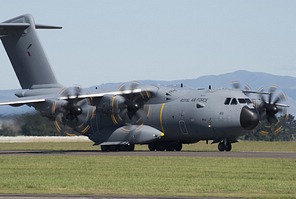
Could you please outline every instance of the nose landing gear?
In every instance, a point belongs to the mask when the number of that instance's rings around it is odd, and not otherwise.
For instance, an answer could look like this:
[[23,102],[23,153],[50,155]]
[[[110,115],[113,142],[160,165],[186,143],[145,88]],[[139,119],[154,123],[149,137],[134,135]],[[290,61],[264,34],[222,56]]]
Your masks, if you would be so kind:
[[221,141],[218,145],[218,150],[221,151],[231,151],[232,147],[232,146],[231,142],[226,141],[228,140],[225,140]]

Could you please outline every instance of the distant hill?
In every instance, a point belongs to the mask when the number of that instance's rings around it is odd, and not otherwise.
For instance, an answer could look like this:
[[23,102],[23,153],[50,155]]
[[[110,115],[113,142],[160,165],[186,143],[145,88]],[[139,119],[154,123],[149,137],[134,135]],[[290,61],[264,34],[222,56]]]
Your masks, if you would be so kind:
[[[278,86],[278,91],[283,91],[287,96],[288,100],[286,104],[290,105],[289,111],[292,115],[296,115],[296,77],[274,75],[266,73],[258,72],[252,72],[241,70],[230,73],[227,73],[219,75],[213,75],[203,76],[195,79],[191,79],[168,81],[162,81],[144,80],[140,81],[141,83],[148,84],[173,85],[180,85],[182,82],[186,87],[197,88],[208,88],[209,84],[213,88],[231,88],[232,86],[231,82],[236,81],[240,82],[242,88],[247,85],[253,90],[257,90],[262,87],[266,92],[272,84]],[[24,106],[18,108],[6,106],[4,107],[0,107],[0,114],[11,114],[23,112],[27,111],[31,111],[34,109]],[[0,93],[0,100],[8,99],[15,96],[14,95],[15,90],[2,90]],[[96,86],[97,87],[105,89],[112,88],[117,88],[122,83],[109,83]],[[95,86],[90,88],[95,89]]]
[[[296,77],[286,76],[281,76],[260,72],[252,72],[241,70],[239,70],[231,73],[227,73],[219,75],[212,75],[204,76],[194,79],[189,79],[169,81],[160,81],[146,80],[142,80],[139,82],[146,84],[174,85],[180,85],[182,82],[186,87],[197,88],[208,88],[210,84],[213,89],[218,88],[232,88],[232,82],[237,81],[241,84],[242,89],[246,86],[250,87],[252,90],[257,91],[261,88],[263,88],[265,92],[269,90],[270,86],[274,85],[278,87],[277,92],[284,92],[287,96],[288,100],[284,103],[290,106],[288,110],[289,113],[296,116]],[[105,88],[117,87],[122,83],[109,83],[98,86],[100,87]]]

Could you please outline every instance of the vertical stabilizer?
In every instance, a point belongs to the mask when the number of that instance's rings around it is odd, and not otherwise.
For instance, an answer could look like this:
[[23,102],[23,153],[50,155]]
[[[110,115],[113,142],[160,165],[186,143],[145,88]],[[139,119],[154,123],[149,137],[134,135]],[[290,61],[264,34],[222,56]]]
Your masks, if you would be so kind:
[[32,16],[28,14],[11,19],[0,24],[0,37],[19,81],[21,86],[23,89],[44,88],[60,87],[60,85],[57,81],[50,66],[37,35],[36,32],[36,28],[41,29],[57,29],[62,27],[49,26],[43,25],[36,25]]

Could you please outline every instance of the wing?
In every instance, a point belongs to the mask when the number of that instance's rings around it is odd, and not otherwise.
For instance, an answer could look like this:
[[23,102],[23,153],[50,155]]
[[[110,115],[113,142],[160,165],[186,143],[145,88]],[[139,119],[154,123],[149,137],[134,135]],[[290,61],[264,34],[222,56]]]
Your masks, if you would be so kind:
[[34,96],[32,97],[25,97],[14,99],[16,98],[12,99],[3,101],[0,101],[0,106],[7,105],[15,106],[19,106],[27,104],[36,103],[45,102],[47,96]]
[[101,98],[106,95],[127,95],[137,93],[139,93],[143,90],[139,89],[136,89],[132,90],[114,91],[110,92],[94,93],[76,95],[58,96],[57,94],[41,95],[32,96],[16,98],[13,99],[0,101],[0,106],[7,105],[15,106],[19,106],[27,104],[31,104],[44,102],[47,100],[65,100],[74,99],[97,98]]

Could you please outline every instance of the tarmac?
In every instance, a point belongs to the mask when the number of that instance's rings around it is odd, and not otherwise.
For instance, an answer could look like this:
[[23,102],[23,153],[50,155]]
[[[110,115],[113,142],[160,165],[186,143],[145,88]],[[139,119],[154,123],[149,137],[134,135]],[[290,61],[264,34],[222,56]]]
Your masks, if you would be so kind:
[[173,152],[167,151],[153,151],[155,152],[148,151],[144,151],[122,152],[102,152],[99,150],[36,150],[26,151],[12,150],[8,151],[4,150],[5,151],[0,151],[0,155],[62,155],[85,156],[148,156],[171,157],[214,157],[237,158],[285,158],[296,159],[296,153],[278,152],[218,152],[220,151],[214,152],[208,152],[186,151],[178,151],[180,152],[172,151]]

